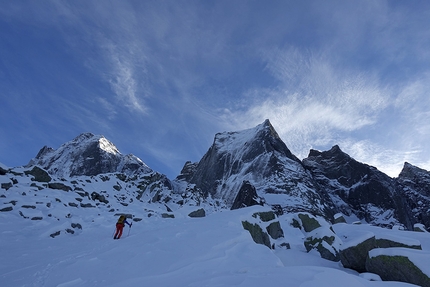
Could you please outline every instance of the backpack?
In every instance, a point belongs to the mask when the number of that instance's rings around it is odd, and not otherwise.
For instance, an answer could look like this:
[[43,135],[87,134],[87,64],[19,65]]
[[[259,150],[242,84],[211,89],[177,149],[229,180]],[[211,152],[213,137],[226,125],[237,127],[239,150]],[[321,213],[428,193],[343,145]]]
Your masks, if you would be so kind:
[[126,219],[127,218],[123,215],[121,215],[118,220],[117,223],[124,224],[124,222]]

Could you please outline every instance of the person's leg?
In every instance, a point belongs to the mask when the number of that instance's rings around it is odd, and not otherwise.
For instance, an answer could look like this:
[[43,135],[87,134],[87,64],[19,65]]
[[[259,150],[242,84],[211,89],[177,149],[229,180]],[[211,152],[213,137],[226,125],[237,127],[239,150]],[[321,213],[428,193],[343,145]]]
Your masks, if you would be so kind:
[[121,235],[122,237],[123,227],[125,227],[121,224],[122,225],[119,225],[118,229],[119,227],[119,233],[117,237],[117,239],[120,239]]
[[115,239],[120,238],[118,236],[120,232],[120,229],[118,223],[116,226],[116,232],[114,238]]

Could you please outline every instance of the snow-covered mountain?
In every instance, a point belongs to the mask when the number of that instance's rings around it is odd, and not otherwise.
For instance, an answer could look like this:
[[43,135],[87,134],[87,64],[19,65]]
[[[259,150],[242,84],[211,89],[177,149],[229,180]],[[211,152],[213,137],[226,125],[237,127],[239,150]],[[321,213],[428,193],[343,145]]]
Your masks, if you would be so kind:
[[374,167],[358,162],[342,151],[337,145],[329,150],[322,152],[311,150],[309,156],[302,161],[308,170],[310,170],[314,178],[318,183],[319,187],[329,193],[331,200],[338,211],[348,215],[354,214],[361,219],[365,219],[367,222],[384,226],[391,226],[399,224],[403,224],[407,229],[411,230],[416,220],[411,213],[411,206],[404,200],[404,193],[396,188],[396,180],[391,178]]
[[[293,155],[267,119],[257,127],[241,131],[216,134],[212,145],[199,162],[186,162],[179,176],[172,180],[153,170],[133,155],[122,155],[114,145],[102,136],[85,133],[55,149],[45,147],[24,167],[9,168],[0,163],[0,241],[5,248],[0,266],[1,282],[9,286],[133,286],[145,284],[149,286],[256,286],[288,282],[295,286],[347,286],[399,286],[412,286],[404,283],[384,283],[377,280],[394,280],[430,286],[430,270],[425,262],[430,252],[430,234],[424,229],[430,227],[430,172],[406,163],[398,178],[391,178],[371,166],[358,162],[335,146],[327,151],[311,150],[308,157],[302,161]],[[119,214],[125,214],[133,223],[134,236],[125,248],[111,240],[112,229]],[[379,258],[402,258],[396,265],[400,273],[384,269],[387,264]],[[104,273],[116,274],[116,259],[120,260],[122,272],[128,276],[126,280]],[[139,266],[151,267],[143,273]],[[381,275],[367,274],[362,271],[371,271]],[[362,222],[361,228],[351,223]],[[422,232],[402,231],[417,229]]]
[[121,154],[114,144],[101,135],[94,135],[91,133],[83,133],[72,140],[62,145],[56,151],[52,148],[45,146],[39,151],[35,158],[31,160],[27,166],[32,166],[37,165],[48,171],[49,174],[59,177],[70,177],[82,175],[90,176],[105,173],[124,173],[128,175],[140,173],[148,173],[152,170],[141,160],[132,154],[126,155]]
[[197,187],[214,198],[224,200],[227,206],[231,207],[234,203],[239,191],[245,186],[250,185],[256,189],[258,195],[268,204],[279,207],[286,211],[308,211],[314,214],[329,214],[331,209],[325,194],[319,190],[314,181],[310,172],[306,170],[298,158],[294,156],[277,134],[270,121],[266,121],[254,128],[238,132],[228,132],[216,134],[212,145],[200,161],[194,164],[187,163],[177,180],[185,181]]
[[[370,223],[390,227],[399,224],[412,231],[415,222],[430,226],[430,217],[427,212],[430,208],[430,173],[406,163],[398,178],[392,178],[373,167],[355,160],[335,146],[327,151],[311,150],[308,157],[300,161],[288,148],[278,135],[268,119],[261,124],[246,130],[234,132],[225,132],[216,134],[212,145],[200,161],[195,163],[187,162],[176,179],[170,180],[166,176],[152,170],[142,161],[133,155],[122,155],[112,142],[101,136],[85,133],[62,145],[57,150],[44,146],[25,168],[30,169],[37,167],[47,171],[49,175],[62,180],[79,176],[98,176],[110,173],[121,174],[117,177],[127,180],[133,193],[151,195],[151,201],[163,201],[170,204],[183,204],[183,199],[195,202],[208,201],[220,208],[236,208],[256,204],[269,205],[279,213],[304,211],[333,220],[334,214],[341,212],[345,215]],[[73,189],[78,187],[74,184],[68,184]],[[139,188],[133,191],[134,186]]]

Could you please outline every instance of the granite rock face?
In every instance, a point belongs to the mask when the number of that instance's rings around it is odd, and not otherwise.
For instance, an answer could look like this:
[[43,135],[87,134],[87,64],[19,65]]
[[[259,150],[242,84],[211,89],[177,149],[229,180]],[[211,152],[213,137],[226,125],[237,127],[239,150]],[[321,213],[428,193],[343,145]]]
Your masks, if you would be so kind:
[[[333,209],[327,195],[315,183],[310,172],[306,170],[300,160],[292,154],[275,130],[268,119],[254,128],[237,132],[226,132],[216,134],[212,145],[200,161],[196,164],[186,163],[180,176],[175,181],[186,181],[200,189],[203,193],[224,201],[228,207],[237,207],[237,199],[240,192],[244,187],[243,182],[247,182],[255,188],[257,196],[264,198],[266,203],[270,205],[278,204],[278,199],[283,202],[279,206],[284,212],[297,211],[306,211],[317,214],[330,214]],[[295,200],[289,201],[284,198],[290,198]]]
[[370,223],[377,222],[383,213],[385,217],[385,224],[389,227],[399,223],[404,225],[407,229],[411,230],[415,221],[412,217],[412,206],[404,199],[404,192],[396,188],[396,180],[388,176],[374,167],[358,162],[342,151],[338,146],[334,146],[328,151],[321,152],[312,150],[307,158],[303,160],[303,163],[312,174],[319,186],[328,192],[333,202],[337,202],[336,207],[339,211],[347,215],[354,214]]

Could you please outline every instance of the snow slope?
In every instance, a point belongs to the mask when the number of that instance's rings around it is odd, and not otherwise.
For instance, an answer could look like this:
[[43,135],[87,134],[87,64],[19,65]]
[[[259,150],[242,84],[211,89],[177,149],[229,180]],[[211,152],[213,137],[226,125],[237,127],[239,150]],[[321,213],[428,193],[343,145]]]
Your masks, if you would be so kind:
[[[250,218],[254,212],[261,211],[264,207],[253,207],[231,211],[213,213],[203,218],[191,218],[186,215],[191,211],[189,207],[175,211],[175,218],[150,217],[134,223],[130,231],[126,226],[123,238],[119,240],[112,239],[116,218],[112,214],[104,213],[94,218],[83,218],[86,223],[80,234],[69,234],[55,238],[50,238],[45,231],[50,223],[46,221],[36,222],[0,213],[0,242],[1,246],[0,277],[1,286],[56,286],[60,287],[81,286],[230,286],[298,286],[305,287],[316,286],[320,287],[345,286],[355,287],[374,286],[415,286],[410,284],[395,282],[369,281],[368,278],[378,278],[374,275],[361,274],[345,269],[338,263],[321,259],[317,252],[306,253],[303,243],[303,234],[299,229],[291,227],[288,223],[288,215],[281,217],[280,221],[285,234],[285,241],[291,243],[291,249],[279,249],[271,250],[262,245],[255,244],[247,230],[243,229],[241,221]],[[430,251],[430,238],[428,233],[410,232],[377,228],[361,224],[360,231],[395,233],[421,242],[424,250]],[[347,233],[349,225],[341,224],[340,233]],[[86,216],[77,210],[74,217]]]

